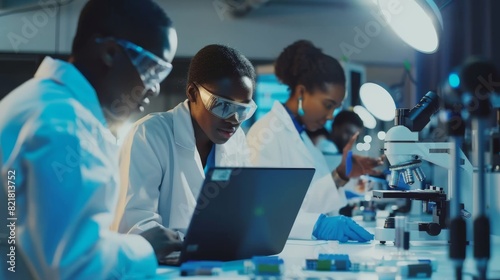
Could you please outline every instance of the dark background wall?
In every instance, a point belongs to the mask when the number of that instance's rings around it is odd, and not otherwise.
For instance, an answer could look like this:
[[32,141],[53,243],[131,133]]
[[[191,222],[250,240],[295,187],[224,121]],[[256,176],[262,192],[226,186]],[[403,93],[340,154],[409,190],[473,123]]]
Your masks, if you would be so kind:
[[500,1],[496,0],[483,0],[479,1],[467,0],[456,0],[448,2],[450,3],[440,9],[443,17],[444,32],[442,33],[439,51],[431,55],[416,53],[417,76],[418,80],[417,90],[419,98],[429,90],[436,90],[439,83],[443,81],[453,69],[461,64],[468,57],[475,55],[480,55],[492,61],[496,64],[497,69],[500,69],[500,17],[498,13],[500,12]]

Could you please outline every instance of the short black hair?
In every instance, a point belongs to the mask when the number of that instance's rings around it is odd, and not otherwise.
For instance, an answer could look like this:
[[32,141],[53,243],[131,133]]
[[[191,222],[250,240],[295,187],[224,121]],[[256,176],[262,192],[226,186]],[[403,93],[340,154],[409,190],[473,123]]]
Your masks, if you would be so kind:
[[332,130],[334,130],[336,126],[337,127],[346,123],[355,125],[356,126],[362,128],[364,125],[362,120],[357,113],[348,110],[344,110],[340,112],[334,117],[334,119],[332,125]]
[[[73,55],[83,48],[94,36],[98,35],[104,37],[116,37],[125,30],[129,32],[136,32],[142,38],[155,38],[153,36],[158,36],[164,29],[172,26],[172,22],[163,9],[151,0],[90,0],[85,5],[80,15],[76,34],[73,41],[72,50]],[[132,38],[120,38],[129,40]]]
[[343,69],[339,62],[334,58],[323,53],[322,50],[314,46],[310,41],[304,40],[299,40],[284,49],[275,62],[275,74],[282,83],[287,85],[292,92],[296,86],[300,84],[305,86],[308,90],[321,89],[325,89],[325,83],[345,86],[346,80]]
[[216,44],[206,46],[199,51],[198,51],[191,61],[190,64],[188,74],[188,85],[195,82],[200,84],[207,83],[212,83],[227,77],[232,78],[239,78],[245,76],[251,78],[253,87],[255,89],[255,71],[251,62],[237,50],[228,46]]

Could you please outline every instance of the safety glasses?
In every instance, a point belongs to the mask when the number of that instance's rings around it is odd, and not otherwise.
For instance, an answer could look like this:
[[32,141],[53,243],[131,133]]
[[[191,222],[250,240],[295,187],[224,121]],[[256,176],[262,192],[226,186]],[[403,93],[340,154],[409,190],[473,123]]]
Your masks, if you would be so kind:
[[236,120],[240,123],[252,117],[258,107],[252,99],[249,103],[243,103],[237,102],[224,98],[215,95],[210,92],[202,86],[195,83],[198,90],[203,103],[206,109],[214,115],[222,119],[227,119],[235,115]]
[[122,46],[125,52],[138,72],[146,90],[159,91],[159,85],[170,73],[172,69],[172,64],[160,58],[152,53],[133,43],[125,40],[108,37],[109,38],[98,39],[95,41],[100,42],[107,40],[113,40],[121,46]]

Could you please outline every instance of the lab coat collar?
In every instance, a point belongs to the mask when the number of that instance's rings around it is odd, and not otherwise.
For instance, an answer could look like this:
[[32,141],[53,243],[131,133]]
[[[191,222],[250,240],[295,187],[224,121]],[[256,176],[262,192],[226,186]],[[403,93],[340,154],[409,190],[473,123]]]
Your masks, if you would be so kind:
[[304,127],[293,114],[291,110],[284,104],[283,105],[283,106],[286,110],[292,120],[293,123],[295,127],[299,134],[301,134],[305,129]]
[[44,59],[35,74],[35,78],[50,79],[68,88],[71,92],[76,100],[78,101],[96,117],[102,125],[106,127],[107,124],[95,90],[88,81],[76,67],[72,64],[61,60],[57,60],[47,56]]
[[191,151],[195,151],[196,147],[194,134],[194,130],[191,118],[189,105],[188,100],[185,100],[181,106],[176,106],[173,110],[173,127],[175,143],[180,146]]
[[284,105],[278,101],[275,101],[271,110],[284,125],[286,129],[292,132],[296,132],[296,134],[298,134],[298,130],[297,130],[293,121],[290,115]]
[[295,142],[295,146],[298,153],[301,153],[311,166],[315,166],[314,160],[309,150],[308,151],[308,146],[313,145],[307,134],[304,129],[300,134],[296,128],[291,116],[286,109],[279,101],[275,101],[271,110],[271,111],[284,125],[285,129],[289,131],[293,138],[290,140]]

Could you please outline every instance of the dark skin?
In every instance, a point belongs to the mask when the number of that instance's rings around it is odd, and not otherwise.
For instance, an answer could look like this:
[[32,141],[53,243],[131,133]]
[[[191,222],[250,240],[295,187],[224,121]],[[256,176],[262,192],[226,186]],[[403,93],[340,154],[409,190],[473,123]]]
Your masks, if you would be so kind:
[[343,155],[341,164],[336,168],[336,170],[340,176],[347,178],[356,178],[362,175],[368,174],[369,175],[380,175],[381,171],[373,169],[377,167],[383,165],[385,158],[385,154],[377,158],[366,157],[358,155],[352,154],[352,168],[350,174],[346,175],[346,161],[348,152],[351,150],[360,132],[356,132],[351,138],[343,150]]
[[[333,113],[335,109],[341,106],[345,95],[345,87],[337,84],[325,84],[325,89],[317,88],[309,90],[303,85],[297,85],[294,90],[290,98],[286,103],[286,105],[296,116],[300,123],[305,124],[306,129],[313,132],[323,127],[327,120],[333,119]],[[299,97],[302,97],[302,106],[305,113],[303,117],[298,115],[298,101]]]
[[182,248],[182,242],[179,238],[178,234],[170,229],[166,229],[161,227],[153,227],[139,234],[149,241],[153,248],[158,261],[163,260],[167,256],[174,251],[180,251]]
[[332,131],[329,136],[331,141],[335,143],[339,150],[343,150],[344,146],[345,147],[352,137],[354,135],[357,133],[361,133],[363,127],[360,127],[353,123],[346,122],[346,123],[339,124],[332,128]]
[[[234,115],[227,119],[222,119],[214,115],[206,109],[200,97],[200,93],[197,86],[192,82],[187,88],[187,95],[189,102],[191,117],[193,125],[196,142],[196,146],[200,156],[203,166],[206,166],[207,159],[213,144],[222,144],[228,141],[228,140],[239,127],[241,123],[237,121]],[[248,103],[252,100],[253,84],[249,77],[245,76],[236,78],[225,78],[209,83],[198,84],[214,95],[242,103]]]
[[[159,93],[151,90],[146,91],[143,83],[136,68],[132,63],[129,57],[123,47],[113,40],[103,40],[100,42],[95,42],[98,38],[103,39],[103,35],[95,34],[93,38],[77,53],[71,55],[70,61],[85,77],[95,89],[109,127],[113,131],[125,121],[134,113],[141,111],[143,107],[149,103],[149,97],[155,96]],[[127,30],[118,31],[114,38],[124,39],[142,47],[167,62],[171,62],[176,51],[177,45],[177,37],[175,29],[171,28],[163,28],[161,32],[156,36],[143,36]]]
[[[345,87],[342,85],[325,83],[324,88],[316,88],[313,90],[309,90],[303,85],[297,85],[294,89],[289,99],[285,104],[292,112],[301,124],[305,126],[308,131],[315,131],[323,127],[326,121],[333,118],[333,112],[336,108],[340,107],[345,96]],[[338,173],[343,178],[354,178],[366,174],[377,175],[381,172],[373,169],[383,164],[384,156],[377,158],[373,158],[356,155],[352,155],[352,168],[350,173],[346,175],[346,161],[348,152],[350,151],[359,134],[359,131],[350,138],[343,150],[343,155],[341,164],[333,171]],[[304,116],[298,116],[298,103],[299,97],[302,97],[302,105],[304,112]]]
[[[149,96],[154,96],[158,92],[146,91],[137,69],[132,63],[124,48],[112,40],[105,40],[97,43],[95,39],[103,37],[96,33],[92,39],[77,53],[72,54],[70,61],[82,74],[89,82],[95,90],[109,127],[112,131],[124,121],[128,119],[132,113],[139,111],[142,105],[147,105]],[[176,51],[177,45],[177,36],[174,28],[165,28],[156,36],[144,38],[141,34],[126,30],[117,31],[116,38],[127,40],[140,46],[166,61],[171,62]],[[182,244],[177,233],[169,229],[155,227],[140,233],[151,245],[156,255],[158,260],[162,259],[173,251],[181,250]]]

